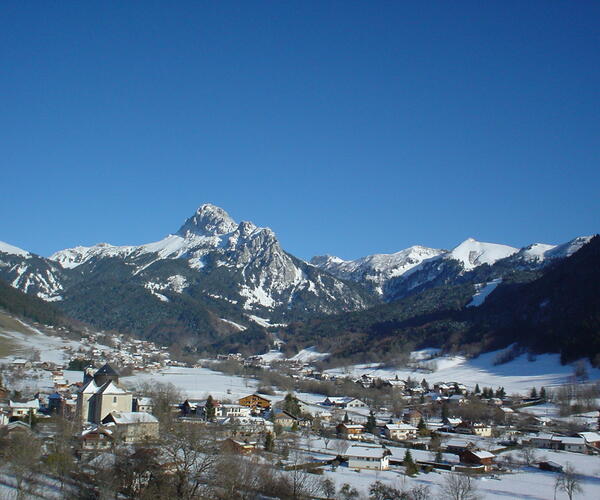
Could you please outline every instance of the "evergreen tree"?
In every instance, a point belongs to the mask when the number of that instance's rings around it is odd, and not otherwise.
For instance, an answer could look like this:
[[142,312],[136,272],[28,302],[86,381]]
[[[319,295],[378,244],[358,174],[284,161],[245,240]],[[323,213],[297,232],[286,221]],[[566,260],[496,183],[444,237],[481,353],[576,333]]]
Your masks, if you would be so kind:
[[443,403],[441,409],[441,416],[442,420],[444,420],[448,418],[448,407],[446,403]]
[[343,421],[344,424],[348,424],[350,421],[348,415],[348,414],[346,411]]
[[533,399],[537,398],[537,392],[535,388],[536,387],[533,387],[530,394],[530,397]]
[[479,394],[481,392],[478,383],[477,383],[474,390],[474,394]]
[[373,411],[370,411],[365,428],[367,432],[374,434],[375,434],[377,428],[376,419],[373,413]]
[[425,378],[423,378],[423,380],[421,382],[421,387],[427,392],[429,392],[429,385]]
[[264,446],[265,451],[270,452],[274,451],[274,440],[273,435],[270,431],[266,434]]
[[438,448],[436,452],[434,460],[436,463],[440,463],[444,461],[442,452],[440,448]]
[[496,392],[496,398],[500,398],[500,399],[504,398],[506,394],[505,393],[504,387],[499,387]]
[[417,473],[417,468],[413,460],[412,456],[410,452],[410,449],[407,449],[403,460],[403,465],[405,466],[406,470],[406,474],[411,476]]
[[418,431],[421,436],[424,436],[428,434],[428,430],[424,421],[422,417],[421,417],[417,427]]
[[540,397],[540,399],[546,399],[546,392],[544,387],[541,387],[539,395]]
[[298,399],[290,393],[287,393],[284,399],[283,406],[284,410],[292,415],[298,417],[301,413],[301,411]]
[[215,416],[215,410],[214,401],[211,395],[209,395],[206,401],[205,406],[205,418],[210,421],[214,420]]

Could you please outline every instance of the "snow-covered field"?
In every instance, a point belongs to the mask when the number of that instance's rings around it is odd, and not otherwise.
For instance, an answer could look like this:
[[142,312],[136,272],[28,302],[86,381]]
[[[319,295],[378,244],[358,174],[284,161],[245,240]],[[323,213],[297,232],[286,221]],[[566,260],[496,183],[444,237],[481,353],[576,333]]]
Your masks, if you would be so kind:
[[[328,370],[329,373],[342,376],[346,375],[358,377],[363,374],[384,378],[393,378],[397,375],[400,380],[409,377],[419,380],[425,378],[431,384],[436,382],[455,381],[466,385],[472,389],[477,383],[479,386],[504,387],[508,394],[528,392],[534,385],[538,390],[541,386],[550,387],[567,382],[573,373],[573,365],[560,365],[560,356],[556,354],[549,354],[537,355],[534,361],[529,361],[527,355],[522,355],[507,363],[494,366],[494,360],[501,351],[496,351],[480,355],[478,358],[468,359],[463,356],[445,356],[435,357],[425,363],[435,364],[436,368],[434,372],[419,370],[384,368],[376,364],[356,365]],[[587,366],[591,380],[600,379],[600,370]],[[430,356],[432,351],[427,351]]]
[[219,400],[228,399],[235,400],[252,393],[258,384],[255,380],[226,375],[206,368],[194,368],[172,367],[160,371],[156,373],[139,373],[132,376],[124,377],[120,380],[125,386],[131,389],[145,383],[170,383],[177,387],[188,399],[202,399],[210,395]]

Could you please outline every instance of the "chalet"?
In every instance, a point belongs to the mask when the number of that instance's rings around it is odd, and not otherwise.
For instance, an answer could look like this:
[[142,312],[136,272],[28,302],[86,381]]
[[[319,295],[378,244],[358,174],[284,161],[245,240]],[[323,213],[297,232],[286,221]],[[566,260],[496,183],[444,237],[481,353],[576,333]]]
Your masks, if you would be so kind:
[[469,449],[459,453],[460,461],[465,464],[474,465],[483,465],[486,472],[490,470],[494,463],[495,458],[496,458],[494,454],[487,451],[479,450],[471,450]]
[[589,446],[596,448],[600,448],[600,433],[596,432],[582,432],[578,434],[578,436],[584,439],[585,443]]
[[127,443],[135,443],[158,439],[159,433],[159,423],[157,418],[150,414],[143,412],[112,412],[105,417],[102,421],[103,424],[114,424],[120,437]]
[[390,452],[385,448],[373,446],[368,446],[354,445],[349,447],[344,454],[348,459],[348,467],[351,469],[364,469],[385,470],[389,470],[389,458]]
[[257,441],[245,441],[237,440],[230,438],[226,438],[222,443],[222,449],[227,452],[243,454],[248,454],[252,452],[257,449]]
[[114,445],[114,438],[112,429],[100,426],[96,426],[82,431],[79,437],[80,446],[82,451],[105,451]]
[[343,437],[347,439],[354,440],[360,440],[363,438],[363,434],[365,430],[363,425],[355,424],[342,423],[337,426],[337,432]]
[[38,399],[35,399],[23,402],[13,401],[9,401],[8,410],[9,408],[9,414],[11,418],[23,418],[29,415],[36,415],[40,408],[40,403]]
[[271,407],[271,401],[264,397],[257,394],[253,394],[242,398],[238,401],[239,405],[245,406],[250,408],[254,410],[261,409],[267,409]]
[[417,428],[409,424],[400,423],[398,424],[386,424],[384,431],[387,438],[394,440],[403,440],[412,439],[416,437],[417,433]]
[[455,427],[456,431],[460,433],[469,434],[473,434],[482,437],[491,437],[492,433],[492,428],[490,425],[479,422],[475,422],[463,421]]
[[446,442],[446,451],[449,453],[459,454],[467,450],[474,449],[475,447],[474,443],[469,441],[456,439],[451,439]]

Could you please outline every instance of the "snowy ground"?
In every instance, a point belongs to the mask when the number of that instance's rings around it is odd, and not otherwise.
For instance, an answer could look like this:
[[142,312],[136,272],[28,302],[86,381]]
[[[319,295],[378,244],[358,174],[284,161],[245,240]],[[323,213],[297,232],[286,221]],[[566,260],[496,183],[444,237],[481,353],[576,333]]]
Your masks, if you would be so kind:
[[257,381],[240,377],[227,375],[204,368],[194,368],[172,367],[160,371],[156,373],[139,373],[132,376],[124,377],[120,381],[127,387],[132,389],[143,383],[172,383],[189,399],[203,399],[210,395],[219,400],[228,399],[235,400],[252,393],[257,388]]
[[[472,389],[475,385],[497,387],[503,386],[508,394],[529,392],[534,385],[538,390],[541,386],[550,387],[567,382],[573,373],[573,367],[569,365],[561,365],[559,354],[549,354],[537,355],[534,361],[528,361],[527,355],[522,355],[505,364],[494,366],[494,361],[501,351],[496,351],[480,355],[473,359],[467,359],[462,356],[444,356],[436,357],[422,363],[435,364],[437,369],[433,372],[418,370],[387,368],[381,368],[378,364],[357,365],[329,370],[327,372],[341,376],[349,375],[358,377],[363,374],[384,378],[394,378],[405,379],[409,377],[420,380],[425,377],[429,383],[452,381],[463,383]],[[591,368],[587,365],[591,380],[600,379],[600,370]]]

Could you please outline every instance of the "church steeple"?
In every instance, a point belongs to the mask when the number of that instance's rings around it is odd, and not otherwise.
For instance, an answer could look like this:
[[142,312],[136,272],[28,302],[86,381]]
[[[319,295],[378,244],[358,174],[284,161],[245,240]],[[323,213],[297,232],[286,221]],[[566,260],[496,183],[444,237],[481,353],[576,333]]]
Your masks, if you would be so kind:
[[119,374],[107,363],[97,371],[94,376],[94,380],[97,386],[101,386],[110,381],[115,382],[113,383],[118,384]]

